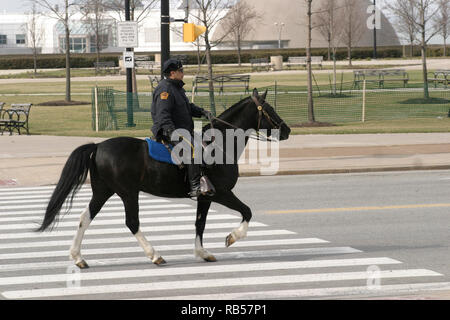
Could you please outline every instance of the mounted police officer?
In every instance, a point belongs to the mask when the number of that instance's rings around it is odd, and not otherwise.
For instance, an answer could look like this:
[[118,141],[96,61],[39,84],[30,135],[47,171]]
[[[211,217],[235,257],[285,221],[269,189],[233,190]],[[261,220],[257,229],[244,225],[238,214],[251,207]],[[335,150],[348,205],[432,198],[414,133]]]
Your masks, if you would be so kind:
[[[184,129],[191,133],[189,144],[193,147],[193,137],[194,125],[192,117],[200,117],[204,116],[210,118],[212,113],[189,102],[183,87],[185,83],[183,81],[184,73],[181,61],[174,59],[169,59],[163,65],[163,70],[164,78],[159,84],[154,91],[151,112],[154,125],[151,130],[158,141],[162,140],[168,143],[176,144],[179,142],[170,140],[175,129]],[[193,150],[191,150],[191,161],[185,164],[187,168],[188,176],[191,190],[189,194],[190,197],[198,197],[202,192],[200,187],[201,169],[200,164],[194,163],[193,154]]]

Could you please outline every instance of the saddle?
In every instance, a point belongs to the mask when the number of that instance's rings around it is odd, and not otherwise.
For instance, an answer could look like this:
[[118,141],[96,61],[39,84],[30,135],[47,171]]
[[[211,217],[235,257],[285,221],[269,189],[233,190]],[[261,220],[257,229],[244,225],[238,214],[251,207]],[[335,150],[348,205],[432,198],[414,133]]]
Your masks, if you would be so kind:
[[[184,169],[184,164],[177,164],[173,161],[171,153],[172,149],[173,149],[173,145],[162,143],[150,138],[145,138],[148,145],[149,155],[151,158],[157,161],[174,165],[178,166],[179,169]],[[215,189],[210,181],[203,171],[203,166],[202,166],[200,182],[200,187],[202,194],[209,195],[215,193]],[[185,172],[185,181],[187,181],[187,172]]]
[[156,140],[149,138],[145,139],[148,144],[149,156],[155,160],[157,161],[171,164],[176,165],[174,161],[172,160],[171,151],[173,147],[172,145],[164,144],[156,141]]

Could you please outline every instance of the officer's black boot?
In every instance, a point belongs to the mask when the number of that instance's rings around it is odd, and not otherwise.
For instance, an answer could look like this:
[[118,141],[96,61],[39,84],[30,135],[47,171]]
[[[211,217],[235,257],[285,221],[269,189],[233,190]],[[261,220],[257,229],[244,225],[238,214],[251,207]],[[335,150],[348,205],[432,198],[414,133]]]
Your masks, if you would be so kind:
[[196,164],[187,164],[187,169],[190,186],[191,192],[190,190],[189,196],[192,197],[197,197],[202,194],[201,193],[200,183],[201,173],[200,165]]

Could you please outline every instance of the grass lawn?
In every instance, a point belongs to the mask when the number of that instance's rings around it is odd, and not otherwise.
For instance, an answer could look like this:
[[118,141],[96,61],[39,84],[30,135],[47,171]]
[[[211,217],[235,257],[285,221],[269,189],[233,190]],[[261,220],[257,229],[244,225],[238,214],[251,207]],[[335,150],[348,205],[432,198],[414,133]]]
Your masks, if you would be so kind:
[[[366,122],[362,124],[362,100],[361,93],[345,92],[338,98],[331,97],[322,91],[329,90],[331,72],[316,72],[314,85],[320,86],[321,96],[316,96],[314,101],[317,121],[331,122],[337,126],[314,128],[293,128],[293,134],[335,134],[358,133],[427,132],[450,132],[450,120],[447,116],[450,103],[450,92],[432,93],[433,101],[421,101],[421,91],[413,92],[386,92],[382,94],[375,92],[367,92],[366,115]],[[0,100],[8,105],[12,103],[34,103],[30,115],[30,130],[32,134],[90,136],[108,137],[113,136],[148,136],[150,132],[150,99],[141,99],[142,112],[136,114],[135,119],[138,123],[138,128],[131,130],[107,131],[96,133],[92,130],[91,105],[80,105],[65,107],[36,106],[37,104],[49,101],[64,99],[65,85],[64,79],[42,79],[23,83],[8,82],[4,80],[0,85]],[[273,87],[276,80],[280,94],[275,98],[273,94],[269,94],[268,100],[276,109],[282,118],[292,125],[307,121],[306,95],[302,93],[306,88],[306,73],[279,73],[251,73],[250,88]],[[97,85],[101,87],[110,87],[116,90],[125,91],[125,75],[121,81],[113,77],[105,77],[100,81],[89,77],[93,70],[74,69],[72,73],[74,77],[87,76],[83,79],[71,81],[72,100],[91,102],[91,89]],[[248,94],[233,96],[217,97],[216,106],[218,114]],[[408,87],[420,87],[421,71],[409,71],[410,82]],[[148,79],[138,79],[138,88],[140,92],[150,92],[151,88]],[[345,88],[350,88],[354,73],[344,72],[342,78]],[[210,104],[206,97],[197,96],[195,103],[206,107]],[[192,77],[188,74],[185,79],[187,92],[191,91]],[[283,87],[288,87],[297,93],[283,93]],[[55,70],[52,74],[57,76],[64,75],[63,71]],[[342,74],[338,70],[338,91]],[[386,86],[399,86],[399,83]]]

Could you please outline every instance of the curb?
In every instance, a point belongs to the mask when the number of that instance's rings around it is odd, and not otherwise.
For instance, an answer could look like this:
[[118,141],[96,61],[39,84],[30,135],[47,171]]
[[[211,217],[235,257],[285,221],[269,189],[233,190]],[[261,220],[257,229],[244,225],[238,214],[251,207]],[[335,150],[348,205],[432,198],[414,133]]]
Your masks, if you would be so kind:
[[[395,167],[371,168],[359,168],[337,169],[321,169],[299,170],[282,170],[271,176],[295,175],[302,175],[325,174],[339,174],[360,173],[383,172],[408,171],[436,170],[450,170],[450,165],[438,165],[434,166],[417,166]],[[272,175],[261,175],[258,170],[256,171],[244,171],[239,173],[239,177],[261,177],[270,176]]]

